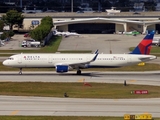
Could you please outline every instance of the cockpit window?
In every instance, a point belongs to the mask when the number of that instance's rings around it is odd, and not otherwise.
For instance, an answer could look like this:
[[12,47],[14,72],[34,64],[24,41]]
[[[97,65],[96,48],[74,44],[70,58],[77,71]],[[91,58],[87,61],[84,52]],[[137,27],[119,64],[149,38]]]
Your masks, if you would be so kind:
[[14,60],[14,58],[8,58],[8,60]]

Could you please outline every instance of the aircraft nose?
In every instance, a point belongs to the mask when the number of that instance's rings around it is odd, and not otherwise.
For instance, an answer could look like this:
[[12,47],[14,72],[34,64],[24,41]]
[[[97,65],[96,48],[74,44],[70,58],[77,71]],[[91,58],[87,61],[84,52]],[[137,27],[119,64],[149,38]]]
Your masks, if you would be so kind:
[[5,62],[4,60],[2,64],[5,66],[9,65],[8,64],[8,63],[5,59]]

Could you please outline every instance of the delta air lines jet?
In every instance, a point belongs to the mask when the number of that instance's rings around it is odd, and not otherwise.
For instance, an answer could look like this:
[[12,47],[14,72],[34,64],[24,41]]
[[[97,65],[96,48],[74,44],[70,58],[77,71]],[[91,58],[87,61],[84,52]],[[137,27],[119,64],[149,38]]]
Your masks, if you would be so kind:
[[145,37],[139,44],[131,53],[127,54],[98,54],[98,51],[97,51],[93,54],[94,53],[88,54],[46,54],[42,53],[42,54],[37,53],[31,54],[33,53],[27,53],[29,54],[24,53],[10,56],[7,60],[3,61],[3,65],[11,67],[15,67],[20,68],[20,70],[19,74],[22,74],[22,68],[55,68],[56,72],[61,73],[67,72],[70,70],[77,69],[77,74],[81,74],[81,70],[79,69],[88,68],[109,68],[127,66],[137,64],[141,62],[151,61],[152,60],[156,59],[156,56],[152,55],[149,55],[151,48],[154,32],[148,33]]

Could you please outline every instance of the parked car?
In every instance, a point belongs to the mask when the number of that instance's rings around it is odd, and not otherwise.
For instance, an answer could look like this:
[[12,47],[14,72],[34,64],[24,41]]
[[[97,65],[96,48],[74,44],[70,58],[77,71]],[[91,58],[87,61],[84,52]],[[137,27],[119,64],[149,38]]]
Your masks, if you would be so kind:
[[24,36],[25,37],[29,37],[30,36],[29,33],[25,33]]

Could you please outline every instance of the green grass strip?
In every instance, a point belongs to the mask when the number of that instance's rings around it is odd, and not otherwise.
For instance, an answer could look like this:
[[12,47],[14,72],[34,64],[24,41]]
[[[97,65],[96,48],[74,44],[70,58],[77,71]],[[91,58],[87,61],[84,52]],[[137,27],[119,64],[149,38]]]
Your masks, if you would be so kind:
[[[0,119],[3,120],[124,120],[124,118],[122,117],[91,117],[77,116],[0,116]],[[154,120],[160,120],[160,118],[154,118],[153,116]]]
[[[127,81],[127,86],[124,86],[124,83],[120,84],[100,83],[87,83],[91,85],[92,86],[86,86],[82,83],[84,82],[78,82],[81,81],[77,79],[77,82],[69,83],[48,82],[0,82],[0,95],[4,95],[23,96],[33,96],[52,97],[63,97],[64,94],[66,91],[70,98],[92,98],[115,99],[134,98],[159,98],[160,96],[160,87],[158,86],[138,85],[128,84],[132,82]],[[141,89],[150,91],[149,92],[149,94],[140,94],[142,95],[136,94],[131,94],[131,91],[137,90],[141,90]]]

